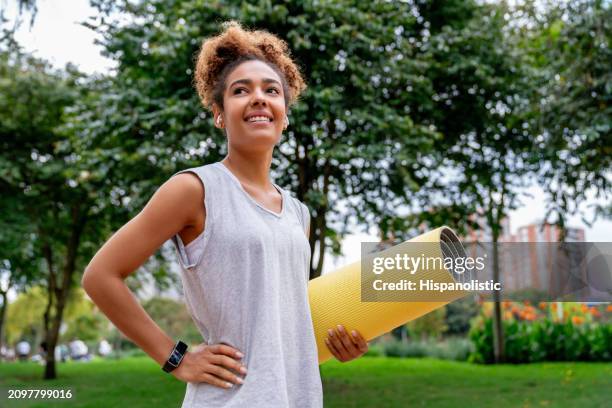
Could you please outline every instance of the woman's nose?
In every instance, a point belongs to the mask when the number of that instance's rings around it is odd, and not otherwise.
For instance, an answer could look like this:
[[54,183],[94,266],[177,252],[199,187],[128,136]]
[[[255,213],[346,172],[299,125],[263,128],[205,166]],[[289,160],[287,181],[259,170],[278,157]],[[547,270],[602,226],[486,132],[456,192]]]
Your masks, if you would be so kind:
[[255,89],[255,90],[252,95],[253,95],[252,101],[251,101],[253,105],[260,103],[264,105],[266,104],[265,96],[263,90],[259,89]]

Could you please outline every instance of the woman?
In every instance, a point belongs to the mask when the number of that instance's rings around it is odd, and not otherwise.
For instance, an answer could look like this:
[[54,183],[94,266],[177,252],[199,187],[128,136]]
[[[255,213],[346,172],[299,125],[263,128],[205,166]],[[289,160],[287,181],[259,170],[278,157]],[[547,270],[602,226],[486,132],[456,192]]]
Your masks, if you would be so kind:
[[[204,41],[196,66],[195,83],[203,105],[212,109],[214,125],[224,130],[228,143],[228,155],[220,162],[181,171],[161,186],[141,212],[110,238],[89,263],[83,281],[83,286],[92,299],[119,329],[176,378],[188,383],[183,407],[322,407],[322,389],[317,360],[317,353],[307,294],[310,254],[308,241],[309,215],[306,206],[270,180],[269,173],[273,150],[288,125],[287,110],[306,86],[283,41],[264,31],[245,31],[236,22],[229,22],[222,34]],[[169,238],[178,250],[187,307],[206,342],[186,352],[184,343],[172,340],[152,321],[127,288],[123,280],[146,261]],[[329,331],[328,347],[339,360],[347,361],[363,354],[368,345],[358,332],[348,333],[340,326]]]

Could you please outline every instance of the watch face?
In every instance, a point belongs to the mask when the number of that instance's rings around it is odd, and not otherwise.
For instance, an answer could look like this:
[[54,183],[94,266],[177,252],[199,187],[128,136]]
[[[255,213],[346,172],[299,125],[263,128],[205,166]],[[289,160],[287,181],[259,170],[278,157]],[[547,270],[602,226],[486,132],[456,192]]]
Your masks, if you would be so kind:
[[180,362],[183,356],[179,351],[175,349],[172,353],[169,359],[168,360],[169,363],[176,367]]

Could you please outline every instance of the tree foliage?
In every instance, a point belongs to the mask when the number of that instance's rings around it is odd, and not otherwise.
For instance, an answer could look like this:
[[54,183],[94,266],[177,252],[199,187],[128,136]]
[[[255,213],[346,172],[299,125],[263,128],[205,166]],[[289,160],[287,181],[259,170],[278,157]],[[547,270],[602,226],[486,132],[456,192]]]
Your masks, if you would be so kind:
[[[70,294],[83,267],[109,235],[142,209],[157,187],[179,170],[220,160],[226,154],[226,141],[214,127],[209,112],[203,111],[192,84],[194,58],[203,39],[219,32],[222,22],[234,18],[250,28],[266,29],[286,40],[307,81],[308,89],[289,114],[291,124],[274,153],[273,178],[309,205],[311,212],[311,278],[320,275],[326,253],[339,251],[341,238],[352,226],[379,228],[382,238],[406,239],[417,226],[449,224],[461,232],[470,224],[468,214],[479,213],[495,241],[507,212],[520,205],[520,193],[529,175],[536,175],[551,197],[547,207],[564,223],[564,216],[575,211],[590,187],[606,199],[610,189],[610,98],[612,82],[610,71],[610,3],[602,0],[539,3],[527,0],[511,7],[505,2],[489,3],[464,0],[396,2],[316,1],[166,1],[92,0],[99,13],[83,24],[101,33],[104,54],[118,63],[111,75],[86,78],[70,66],[59,70],[22,52],[9,31],[3,31],[0,43],[0,264],[1,294],[8,292],[5,283],[20,291],[35,285],[45,286],[47,299],[42,313],[47,343],[55,345]],[[133,291],[147,285],[148,276],[161,287],[172,284],[172,275],[163,260],[163,252],[128,282]],[[165,308],[178,311],[176,304],[157,299],[148,306],[162,321]],[[80,319],[74,330],[92,331],[97,319]],[[7,301],[1,295],[0,334]],[[28,10],[35,11],[35,1],[22,1]],[[167,321],[167,331],[185,330]]]
[[[89,167],[104,169],[104,178],[114,185],[119,195],[139,208],[159,184],[179,169],[219,160],[225,154],[225,141],[212,125],[209,113],[202,111],[191,83],[193,59],[203,38],[218,33],[221,20],[238,19],[247,27],[266,29],[286,39],[310,86],[290,114],[291,124],[274,156],[273,169],[277,179],[311,207],[312,278],[320,274],[326,250],[339,251],[339,241],[351,222],[405,235],[408,228],[420,224],[419,214],[433,210],[428,193],[439,188],[445,176],[436,171],[435,147],[445,153],[463,136],[475,128],[495,134],[495,115],[490,112],[512,92],[512,81],[521,76],[512,66],[515,60],[495,18],[489,17],[492,7],[483,7],[471,1],[419,2],[413,4],[377,2],[287,2],[275,4],[264,1],[252,4],[235,1],[134,2],[98,0],[94,2],[102,14],[86,23],[104,36],[105,54],[118,62],[112,84],[101,93],[95,109],[83,104],[76,117],[90,149],[96,149],[96,161]],[[457,223],[466,212],[460,200],[444,206],[454,208]],[[121,177],[106,177],[112,172]]]
[[143,306],[152,319],[172,338],[179,338],[191,343],[196,344],[202,343],[204,340],[194,324],[185,306],[183,303],[169,298],[159,297],[153,297],[144,302]]
[[[534,29],[526,33],[527,45],[532,57],[532,65],[537,68],[536,97],[534,109],[538,114],[535,121],[539,133],[537,140],[541,155],[535,161],[544,161],[548,164],[541,169],[540,180],[548,195],[549,216],[555,216],[563,227],[567,215],[578,213],[579,205],[588,198],[588,193],[592,192],[605,204],[596,209],[596,214],[609,215],[612,208],[609,203],[612,165],[612,139],[611,135],[612,111],[612,73],[610,69],[612,58],[612,6],[609,1],[595,0],[580,0],[576,1],[552,3],[544,15],[534,15]],[[583,219],[588,224],[595,220]]]
[[[13,242],[1,251],[2,261],[11,268],[11,274],[24,279],[30,283],[38,283],[46,286],[46,305],[43,314],[44,339],[52,351],[57,343],[65,309],[72,288],[77,284],[78,272],[92,256],[103,230],[89,222],[96,217],[91,210],[95,205],[92,189],[86,187],[87,173],[78,167],[78,152],[65,148],[67,136],[63,130],[65,109],[74,104],[84,90],[78,85],[82,77],[71,65],[64,70],[54,69],[46,62],[25,54],[12,41],[6,41],[0,51],[0,191],[5,198],[2,203],[2,222],[15,227],[3,232],[1,240]],[[44,378],[55,378],[54,353],[48,353]],[[10,32],[4,35],[11,40]]]

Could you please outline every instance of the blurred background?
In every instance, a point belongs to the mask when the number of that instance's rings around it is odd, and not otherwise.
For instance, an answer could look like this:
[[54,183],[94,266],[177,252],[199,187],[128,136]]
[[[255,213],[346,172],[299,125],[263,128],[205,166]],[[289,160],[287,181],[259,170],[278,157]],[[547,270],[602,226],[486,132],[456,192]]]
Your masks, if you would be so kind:
[[[470,242],[608,242],[612,229],[611,174],[612,14],[610,1],[581,0],[569,1],[257,1],[0,0],[0,390],[21,387],[73,387],[73,406],[93,406],[127,402],[139,406],[180,404],[185,385],[174,381],[110,324],[79,287],[86,263],[111,234],[141,210],[158,186],[179,170],[218,161],[227,153],[224,137],[214,128],[210,112],[203,110],[192,85],[193,59],[203,39],[219,32],[221,22],[235,18],[248,28],[266,29],[285,39],[309,86],[289,114],[290,124],[275,152],[272,168],[273,179],[309,206],[311,213],[311,279],[359,259],[361,241],[394,244],[441,225],[448,225]],[[458,398],[473,406],[604,406],[612,396],[612,308],[611,304],[542,302],[536,293],[526,301],[494,303],[470,295],[371,342],[367,357],[345,364],[332,361],[322,366],[326,406],[456,406]],[[127,281],[151,317],[171,336],[196,344],[202,340],[184,306],[178,264],[169,242]],[[135,378],[144,375],[151,381],[144,384]],[[504,330],[496,339],[496,324]]]

